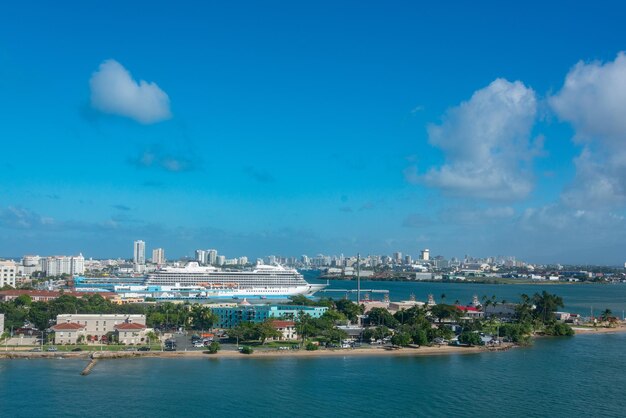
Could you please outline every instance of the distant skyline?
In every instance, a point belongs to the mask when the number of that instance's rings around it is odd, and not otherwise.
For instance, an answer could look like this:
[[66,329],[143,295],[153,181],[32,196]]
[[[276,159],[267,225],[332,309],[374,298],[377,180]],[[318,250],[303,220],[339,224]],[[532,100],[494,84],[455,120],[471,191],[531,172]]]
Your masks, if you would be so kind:
[[623,264],[626,259],[626,61],[623,20],[626,4],[604,1],[592,4],[525,2],[516,6],[499,2],[331,2],[299,3],[124,2],[55,4],[34,1],[0,6],[0,255],[83,253],[87,258],[131,257],[133,240],[145,240],[147,249],[164,248],[168,257],[192,256],[196,248],[215,248],[229,256],[344,254],[390,254],[396,250],[414,255],[429,247],[432,255],[463,256],[513,255],[528,262]]

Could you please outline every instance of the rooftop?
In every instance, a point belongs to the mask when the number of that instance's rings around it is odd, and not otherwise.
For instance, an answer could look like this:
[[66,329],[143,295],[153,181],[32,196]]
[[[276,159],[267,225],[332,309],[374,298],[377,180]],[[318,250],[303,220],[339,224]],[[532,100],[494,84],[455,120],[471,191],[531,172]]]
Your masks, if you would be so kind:
[[63,323],[55,325],[50,328],[55,331],[72,331],[79,330],[85,328],[85,325],[80,324],[76,323]]

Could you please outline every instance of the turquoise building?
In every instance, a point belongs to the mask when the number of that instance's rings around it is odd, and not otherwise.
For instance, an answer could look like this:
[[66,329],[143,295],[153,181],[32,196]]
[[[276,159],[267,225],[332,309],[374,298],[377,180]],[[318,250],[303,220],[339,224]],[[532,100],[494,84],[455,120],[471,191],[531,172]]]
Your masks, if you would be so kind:
[[259,323],[271,318],[278,319],[297,319],[301,313],[307,314],[313,318],[319,318],[327,311],[328,307],[290,305],[245,305],[247,306],[227,307],[221,307],[211,308],[213,312],[217,315],[219,319],[216,326],[220,328],[231,328],[236,326],[243,322],[248,322]]

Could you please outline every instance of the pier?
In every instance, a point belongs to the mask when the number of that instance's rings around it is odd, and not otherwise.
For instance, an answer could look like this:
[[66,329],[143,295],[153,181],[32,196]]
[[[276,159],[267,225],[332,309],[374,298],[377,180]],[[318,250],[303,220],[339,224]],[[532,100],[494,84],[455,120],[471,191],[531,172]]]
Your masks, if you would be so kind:
[[80,375],[84,376],[89,375],[95,365],[97,364],[98,360],[92,357],[90,362],[89,363],[83,370],[80,374]]

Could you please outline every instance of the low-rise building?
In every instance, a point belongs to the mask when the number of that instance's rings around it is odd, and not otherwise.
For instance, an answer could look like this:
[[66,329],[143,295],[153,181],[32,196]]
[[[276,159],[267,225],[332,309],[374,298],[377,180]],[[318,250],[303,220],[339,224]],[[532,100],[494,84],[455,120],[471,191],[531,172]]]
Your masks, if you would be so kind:
[[90,296],[96,294],[98,294],[105,298],[110,299],[116,296],[116,294],[112,292],[81,292],[63,291],[65,292],[57,291],[35,290],[14,289],[8,290],[0,291],[0,301],[4,302],[11,301],[22,295],[27,295],[31,297],[32,301],[41,301],[46,302],[57,298],[62,295],[68,295],[76,297]]
[[116,334],[116,339],[120,344],[133,345],[143,344],[146,340],[146,325],[141,323],[121,323],[114,326]]
[[307,314],[313,318],[320,318],[328,309],[327,307],[286,305],[242,305],[235,307],[210,307],[218,317],[217,327],[224,328],[232,328],[244,322],[252,322],[257,323],[262,322],[268,319],[287,319],[294,320],[298,318],[301,313]]
[[54,333],[54,344],[76,344],[85,340],[86,335],[85,330],[86,326],[82,324],[70,322],[68,323],[59,323],[55,325],[50,328]]
[[84,325],[84,332],[88,341],[100,341],[104,338],[106,341],[108,333],[117,333],[118,329],[116,326],[122,324],[138,324],[142,325],[145,332],[146,319],[145,315],[133,314],[132,315],[126,314],[62,314],[57,316],[57,325],[74,323]]
[[458,309],[462,311],[463,316],[462,319],[474,319],[481,318],[484,316],[484,312],[477,308],[473,306],[465,306],[455,305]]
[[405,301],[391,302],[389,303],[388,310],[392,313],[399,312],[397,311],[403,310],[407,310],[417,306],[418,307],[424,307],[425,303],[420,301],[408,300],[410,301]]
[[298,340],[298,335],[296,330],[295,321],[287,321],[277,320],[272,322],[272,326],[283,335],[275,339],[279,341],[292,340]]
[[516,310],[517,304],[513,303],[496,303],[495,305],[491,304],[483,307],[484,312],[486,317],[495,317],[503,319],[513,319],[516,315]]

